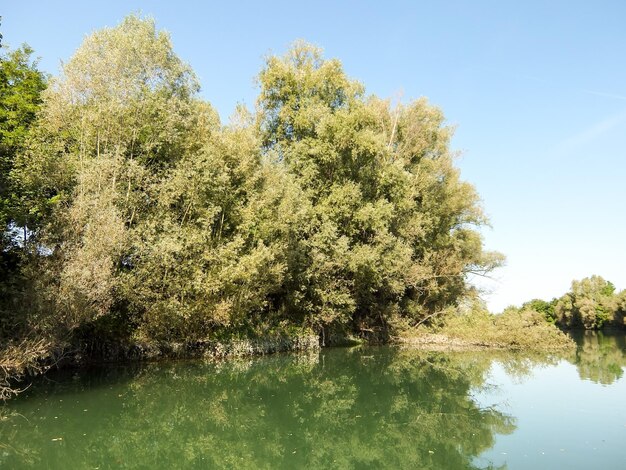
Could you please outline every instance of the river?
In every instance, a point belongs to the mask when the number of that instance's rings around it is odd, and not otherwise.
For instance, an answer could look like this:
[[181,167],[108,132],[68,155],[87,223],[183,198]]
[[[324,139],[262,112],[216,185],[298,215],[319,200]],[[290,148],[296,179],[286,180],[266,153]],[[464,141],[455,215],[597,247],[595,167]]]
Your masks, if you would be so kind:
[[442,469],[492,468],[527,469],[626,469],[626,379],[626,336],[622,334],[585,333],[577,335],[578,351],[561,357],[487,351],[446,353],[430,353],[396,347],[329,348],[312,354],[277,355],[221,362],[186,361],[94,367],[88,370],[56,372],[36,381],[28,390],[0,410],[0,468],[383,468]]

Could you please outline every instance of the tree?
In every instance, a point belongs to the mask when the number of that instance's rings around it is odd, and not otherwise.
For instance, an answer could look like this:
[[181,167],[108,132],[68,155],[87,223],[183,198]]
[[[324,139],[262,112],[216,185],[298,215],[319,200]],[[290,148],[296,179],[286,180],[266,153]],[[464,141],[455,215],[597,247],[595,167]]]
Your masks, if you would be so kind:
[[24,280],[22,273],[22,266],[24,262],[24,253],[22,249],[27,239],[28,212],[23,208],[24,190],[11,176],[18,154],[23,150],[29,130],[36,117],[41,101],[41,93],[45,89],[47,77],[37,68],[37,61],[32,59],[33,50],[25,45],[0,57],[0,288],[0,343],[8,335],[13,334],[19,322],[19,307],[23,304]]
[[615,295],[615,286],[601,277],[595,275],[578,281],[572,281],[571,290],[559,299],[555,307],[556,323],[560,326],[567,328],[581,327],[587,329],[598,329],[609,325],[624,326],[624,310],[620,303],[623,292]]
[[134,230],[134,244],[130,261],[133,267],[124,276],[126,296],[140,319],[140,334],[145,337],[163,339],[202,339],[218,332],[248,331],[256,326],[269,323],[270,296],[279,284],[285,268],[280,258],[281,244],[266,230],[273,214],[285,212],[279,208],[283,201],[273,197],[266,181],[273,177],[264,169],[261,161],[257,136],[252,126],[247,125],[245,113],[240,116],[242,126],[235,123],[223,128],[217,125],[210,131],[205,146],[198,151],[186,154],[154,188],[155,208]]
[[37,61],[32,59],[33,50],[29,46],[24,45],[0,58],[0,222],[3,228],[2,251],[6,250],[15,240],[10,231],[11,226],[26,226],[26,214],[20,209],[21,189],[10,177],[14,167],[17,154],[22,151],[28,131],[35,118],[41,102],[41,94],[45,88],[47,78],[44,73],[37,69]]
[[310,208],[304,233],[291,249],[296,253],[288,258],[298,261],[289,267],[283,301],[287,311],[296,312],[308,324],[317,328],[327,325],[348,325],[359,330],[368,330],[370,326],[384,326],[395,314],[407,315],[415,321],[453,304],[468,291],[467,274],[488,272],[500,263],[501,255],[483,252],[480,236],[472,227],[486,223],[473,188],[460,180],[449,149],[451,129],[445,126],[442,113],[422,99],[393,111],[387,101],[365,97],[363,85],[347,78],[338,60],[324,60],[319,49],[304,43],[296,43],[285,57],[269,57],[259,77],[261,87],[257,118],[265,153],[278,166],[284,166],[302,190]]
[[48,252],[48,256],[37,256],[32,268],[38,275],[42,300],[60,330],[70,331],[85,323],[107,315],[119,307],[119,274],[125,268],[131,246],[131,231],[152,208],[152,188],[186,152],[201,147],[204,121],[214,119],[212,111],[196,100],[197,82],[190,68],[174,54],[168,35],[157,31],[152,20],[129,16],[119,26],[98,31],[87,38],[44,94],[42,108],[25,149],[18,157],[14,177],[26,189],[28,213],[39,216],[32,227],[37,243],[32,250]]
[[90,34],[42,95],[41,108],[12,164],[11,179],[21,192],[20,205],[29,233],[25,274],[30,280],[32,297],[22,321],[29,328],[62,342],[119,340],[121,336],[150,340],[181,341],[202,340],[221,335],[255,335],[279,328],[310,328],[323,334],[339,331],[386,335],[397,320],[416,326],[454,308],[472,291],[469,276],[486,274],[501,263],[501,254],[485,252],[477,228],[487,223],[474,188],[461,180],[450,146],[451,131],[441,111],[423,99],[393,108],[388,101],[366,96],[364,86],[346,76],[338,60],[325,60],[318,48],[299,42],[283,57],[269,57],[259,76],[260,92],[256,114],[240,109],[229,124],[223,125],[214,109],[198,97],[199,86],[192,70],[177,57],[167,34],[157,31],[153,21],[129,15],[120,25]]
[[546,321],[550,323],[555,323],[556,319],[555,307],[559,299],[554,298],[550,302],[539,299],[534,299],[529,301],[522,304],[521,310],[531,310],[542,314]]

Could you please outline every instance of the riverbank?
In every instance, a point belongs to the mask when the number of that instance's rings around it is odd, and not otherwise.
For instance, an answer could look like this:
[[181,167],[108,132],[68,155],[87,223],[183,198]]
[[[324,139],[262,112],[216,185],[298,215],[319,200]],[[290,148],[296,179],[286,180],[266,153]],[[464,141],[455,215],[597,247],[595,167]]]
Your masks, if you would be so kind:
[[397,344],[427,351],[458,352],[465,352],[490,350],[511,351],[522,351],[552,353],[570,351],[576,348],[575,344],[571,339],[567,338],[563,341],[555,343],[542,344],[520,344],[515,341],[491,341],[477,338],[473,339],[468,339],[456,337],[452,335],[444,333],[421,332],[417,334],[397,337],[393,342]]
[[459,315],[446,319],[444,324],[434,328],[421,327],[404,331],[394,339],[398,343],[422,349],[444,351],[456,351],[490,349],[508,350],[515,351],[551,352],[573,351],[576,346],[572,338],[553,325],[548,323],[535,311],[512,311],[498,315],[493,315],[486,312],[477,312],[472,315]]
[[27,343],[6,348],[0,356],[0,400],[6,400],[20,393],[28,379],[45,373],[52,368],[81,367],[95,364],[108,363],[145,362],[174,359],[223,359],[250,356],[258,356],[282,352],[297,352],[316,351],[320,349],[319,337],[309,330],[300,330],[254,338],[233,338],[221,340],[198,340],[186,342],[126,341],[82,341],[72,346],[56,347],[42,341]]
[[301,352],[318,350],[320,346],[318,336],[308,331],[304,330],[300,333],[289,335],[283,334],[271,336],[243,339],[217,340],[201,340],[186,342],[149,342],[145,341],[114,343],[84,344],[73,356],[72,361],[76,363],[89,362],[154,361],[164,359],[199,358],[206,359],[219,359],[270,354],[280,352]]
[[[256,356],[282,352],[295,352],[316,351],[322,347],[347,346],[369,342],[363,339],[351,336],[322,338],[309,329],[292,329],[252,338],[237,337],[179,342],[166,342],[131,340],[117,341],[113,340],[105,341],[82,340],[63,347],[53,348],[49,345],[38,344],[38,349],[22,354],[13,354],[16,359],[12,362],[9,355],[3,355],[1,386],[2,398],[6,399],[20,392],[20,383],[33,376],[43,373],[52,367],[80,367],[96,363],[119,363],[141,361],[156,361],[170,359],[223,359],[248,356]],[[547,323],[535,312],[526,311],[500,315],[483,314],[463,315],[448,318],[444,325],[407,329],[388,338],[387,342],[424,350],[443,351],[471,351],[489,349],[554,353],[574,350],[575,344],[571,338],[553,325]],[[375,342],[380,343],[382,338],[376,338]]]

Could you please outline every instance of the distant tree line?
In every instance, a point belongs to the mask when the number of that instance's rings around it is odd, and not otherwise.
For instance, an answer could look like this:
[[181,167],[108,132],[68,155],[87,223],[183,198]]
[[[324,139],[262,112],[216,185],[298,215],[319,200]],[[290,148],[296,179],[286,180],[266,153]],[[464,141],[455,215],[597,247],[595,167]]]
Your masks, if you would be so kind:
[[228,124],[223,124],[212,106],[200,98],[197,76],[174,54],[168,34],[156,30],[154,21],[130,15],[117,27],[100,30],[88,36],[57,77],[49,79],[38,69],[28,46],[3,55],[0,79],[0,215],[3,228],[0,271],[0,342],[6,346],[28,338],[48,338],[53,345],[78,336],[97,338],[122,337],[160,341],[191,340],[226,334],[250,335],[295,326],[315,331],[386,332],[399,322],[411,325],[451,308],[473,292],[467,276],[485,274],[501,264],[501,254],[484,251],[478,228],[487,223],[474,188],[460,179],[450,147],[452,132],[441,111],[422,99],[398,106],[366,93],[362,84],[347,77],[339,61],[324,59],[319,49],[299,41],[283,56],[268,56],[258,77],[260,91],[254,112],[240,107]]
[[[520,310],[531,310],[541,313],[547,321],[565,329],[577,328],[592,329],[599,329],[607,327],[622,328],[626,326],[625,320],[626,316],[626,290],[616,291],[615,285],[599,276],[595,275],[572,283],[570,291],[559,298],[555,298],[550,301],[534,299],[523,304]],[[517,307],[510,307],[509,310],[517,310]]]

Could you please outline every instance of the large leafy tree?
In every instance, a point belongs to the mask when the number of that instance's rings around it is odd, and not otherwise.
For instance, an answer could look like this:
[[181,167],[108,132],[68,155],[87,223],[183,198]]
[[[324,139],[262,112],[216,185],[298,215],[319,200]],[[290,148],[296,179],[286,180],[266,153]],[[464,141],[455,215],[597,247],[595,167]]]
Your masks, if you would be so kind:
[[388,101],[365,96],[363,85],[348,78],[337,60],[324,60],[320,50],[304,43],[298,43],[283,57],[270,57],[261,73],[258,121],[265,153],[286,169],[304,193],[310,210],[306,217],[306,229],[295,245],[284,297],[288,312],[299,312],[308,324],[314,326],[349,324],[354,328],[365,330],[370,325],[383,326],[399,315],[416,322],[451,305],[468,292],[467,276],[471,273],[484,274],[499,264],[501,255],[483,252],[481,238],[475,228],[486,222],[473,187],[460,180],[449,146],[452,131],[445,123],[442,113],[423,100],[393,109]]
[[275,195],[268,183],[278,177],[266,171],[261,162],[257,137],[244,112],[237,122],[223,128],[217,125],[207,134],[204,146],[197,151],[186,154],[159,183],[155,189],[155,208],[134,232],[134,247],[130,261],[133,266],[124,276],[125,293],[132,309],[141,318],[140,333],[144,336],[161,339],[204,338],[214,332],[242,331],[268,322],[267,315],[271,309],[269,297],[280,283],[285,267],[281,260],[281,243],[268,226],[276,213],[284,213],[283,200]]
[[98,325],[133,332],[150,339],[187,339],[203,337],[218,329],[239,329],[268,322],[266,315],[273,309],[270,297],[285,269],[281,254],[282,233],[273,215],[292,213],[290,199],[282,197],[285,185],[281,177],[263,164],[257,132],[243,109],[230,126],[222,126],[215,111],[197,97],[198,84],[191,70],[174,55],[168,36],[156,30],[153,21],[130,16],[115,28],[101,30],[88,37],[45,94],[42,112],[15,173],[22,185],[30,190],[30,211],[39,215],[36,250],[50,253],[39,257],[32,266],[40,286],[42,309],[56,314],[46,317],[53,326],[61,323],[65,332]]
[[361,334],[379,329],[384,334],[396,323],[419,324],[455,306],[472,291],[468,276],[487,273],[501,262],[500,254],[485,252],[478,229],[486,223],[474,188],[461,180],[449,145],[452,132],[440,110],[421,99],[402,106],[365,94],[364,86],[348,77],[337,60],[325,60],[319,48],[297,42],[284,57],[269,56],[259,76],[260,93],[255,114],[240,108],[230,123],[224,126],[213,108],[198,97],[199,85],[193,72],[174,52],[168,34],[157,30],[153,21],[130,15],[117,26],[92,33],[44,91],[45,80],[25,47],[3,58],[0,82],[0,218],[4,228],[22,228],[26,243],[13,251],[10,236],[3,237],[1,256],[18,251],[25,261],[21,280],[29,288],[19,311],[8,323],[19,321],[21,328],[8,328],[3,315],[2,333],[18,338],[28,332],[39,341],[29,364],[64,342],[119,340],[121,335],[150,340],[180,341],[201,340],[221,335],[249,335],[302,327],[325,333],[343,329]]
[[33,228],[37,243],[33,250],[48,255],[39,257],[32,267],[40,284],[45,310],[55,312],[53,324],[59,322],[68,330],[116,310],[119,272],[127,265],[132,230],[153,207],[153,187],[185,153],[201,145],[202,129],[213,113],[195,99],[198,87],[194,74],[173,52],[168,35],[155,29],[154,21],[130,16],[117,27],[104,29],[89,36],[43,95],[42,110],[24,150],[17,159],[14,177],[26,191],[29,213],[39,216]]

